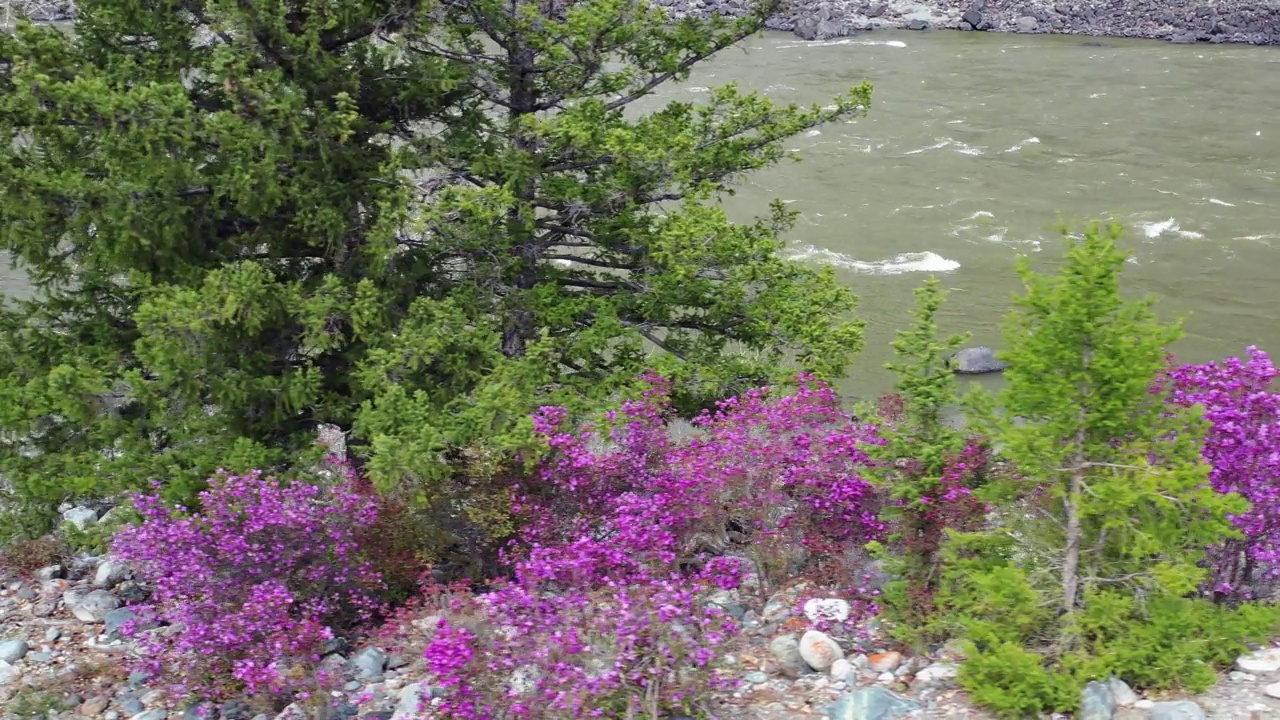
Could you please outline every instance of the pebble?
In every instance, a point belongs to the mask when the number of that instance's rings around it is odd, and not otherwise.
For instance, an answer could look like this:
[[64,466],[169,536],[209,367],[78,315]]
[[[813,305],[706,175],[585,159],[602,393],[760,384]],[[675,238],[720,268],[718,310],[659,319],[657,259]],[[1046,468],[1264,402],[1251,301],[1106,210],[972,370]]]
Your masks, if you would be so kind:
[[168,712],[163,709],[151,709],[133,717],[132,720],[167,720],[168,716]]
[[1264,689],[1265,694],[1270,697],[1280,699],[1280,682],[1267,685]]
[[1116,710],[1116,699],[1106,683],[1091,681],[1083,687],[1079,711],[1074,717],[1078,720],[1111,720]]
[[872,654],[867,657],[869,668],[877,673],[892,672],[898,668],[902,661],[902,655],[894,650],[889,652]]
[[759,671],[756,671],[745,674],[744,681],[751,684],[756,685],[765,684],[768,680],[768,676],[763,672]]
[[813,598],[805,602],[803,609],[806,618],[812,622],[823,622],[834,623],[843,622],[849,618],[851,609],[848,601],[838,598]]
[[1131,707],[1140,699],[1136,692],[1125,682],[1112,675],[1107,681],[1107,688],[1115,700],[1116,705],[1120,707]]
[[800,653],[798,639],[793,635],[788,634],[776,637],[769,643],[769,649],[783,674],[794,677],[800,675],[807,669]]
[[0,661],[11,664],[17,662],[27,655],[29,648],[28,644],[23,640],[17,639],[0,642]]
[[107,591],[99,589],[82,596],[73,595],[73,591],[68,591],[64,596],[64,602],[76,618],[86,623],[101,623],[109,612],[122,606],[119,598]]
[[950,680],[958,677],[958,669],[955,664],[948,662],[939,662],[928,666],[917,672],[915,678],[917,682],[928,683],[943,680]]
[[87,717],[94,717],[102,713],[108,707],[110,700],[104,696],[97,696],[87,700],[80,706],[79,711],[80,714]]
[[61,636],[61,629],[54,627],[50,627],[45,633],[44,638],[46,642],[56,642]]
[[427,689],[424,684],[419,682],[407,686],[400,691],[397,697],[397,702],[395,710],[392,716],[392,720],[409,720],[419,717],[418,708]]
[[122,712],[127,716],[132,717],[141,714],[144,710],[144,706],[142,702],[135,698],[129,698],[120,703],[120,707]]
[[899,695],[879,686],[873,686],[859,689],[844,695],[825,710],[831,720],[894,720],[908,717],[923,708],[918,701]]
[[90,525],[98,521],[99,515],[97,511],[83,506],[76,506],[62,513],[63,520],[68,523],[76,527],[78,530],[83,531]]
[[827,669],[838,659],[844,657],[843,651],[835,640],[826,634],[816,630],[807,630],[800,639],[799,648],[800,656],[808,666],[818,671],[823,671]]
[[1185,700],[1161,702],[1154,703],[1150,709],[1150,720],[1206,720],[1206,715],[1203,709],[1196,703]]
[[856,671],[852,663],[847,658],[840,658],[833,663],[829,671],[832,678],[838,681],[853,682]]
[[42,582],[65,577],[65,569],[60,565],[52,565],[38,569],[35,574],[35,577]]
[[1273,647],[1251,652],[1238,658],[1236,664],[1239,670],[1254,674],[1268,674],[1280,671],[1280,648]]
[[896,676],[891,672],[882,672],[877,677],[877,681],[883,684],[892,684],[896,680]]
[[375,647],[369,647],[360,651],[352,658],[351,663],[359,672],[363,676],[368,677],[382,674],[388,662],[388,655],[380,649]]
[[108,558],[102,561],[98,566],[95,572],[93,583],[96,587],[108,588],[117,584],[128,576],[128,569],[123,563]]
[[1255,682],[1258,676],[1238,670],[1233,670],[1228,675],[1229,680],[1233,682],[1240,683]]

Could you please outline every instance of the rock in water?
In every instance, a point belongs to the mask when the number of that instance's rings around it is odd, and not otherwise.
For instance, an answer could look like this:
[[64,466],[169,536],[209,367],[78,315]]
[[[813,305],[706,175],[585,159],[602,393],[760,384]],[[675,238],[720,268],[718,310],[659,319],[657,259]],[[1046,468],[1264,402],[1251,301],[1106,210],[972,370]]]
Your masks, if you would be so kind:
[[1095,681],[1086,684],[1083,690],[1079,713],[1074,717],[1078,720],[1111,720],[1116,710],[1116,700],[1107,684]]
[[965,348],[957,352],[951,359],[951,365],[954,372],[958,374],[984,374],[998,372],[1007,368],[1008,364],[1001,361],[996,357],[996,351],[990,347],[979,346],[981,347]]
[[808,666],[818,671],[823,671],[829,668],[836,660],[844,657],[843,651],[835,640],[826,634],[815,630],[808,630],[802,636],[799,645],[799,652],[801,657]]
[[900,720],[921,709],[922,705],[916,701],[899,695],[879,686],[870,686],[845,694],[825,710],[832,720]]
[[1158,702],[1151,707],[1149,716],[1150,720],[1206,720],[1206,714],[1200,706],[1191,701],[1181,700],[1182,701]]

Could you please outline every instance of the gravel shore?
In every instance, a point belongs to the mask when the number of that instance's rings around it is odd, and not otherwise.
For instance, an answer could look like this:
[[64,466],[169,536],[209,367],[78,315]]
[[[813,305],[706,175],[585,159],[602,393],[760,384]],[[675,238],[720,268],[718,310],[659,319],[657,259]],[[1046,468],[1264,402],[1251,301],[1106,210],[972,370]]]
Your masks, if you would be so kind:
[[[1113,0],[1098,2],[1031,0],[794,0],[788,9],[768,21],[771,29],[792,32],[805,40],[822,40],[848,36],[877,29],[989,31],[1028,34],[1065,34],[1089,36],[1158,39],[1181,43],[1209,42],[1280,45],[1280,0],[1256,0],[1252,2],[1189,0]],[[704,15],[716,12],[734,16],[749,4],[747,0],[657,0],[677,16]]]

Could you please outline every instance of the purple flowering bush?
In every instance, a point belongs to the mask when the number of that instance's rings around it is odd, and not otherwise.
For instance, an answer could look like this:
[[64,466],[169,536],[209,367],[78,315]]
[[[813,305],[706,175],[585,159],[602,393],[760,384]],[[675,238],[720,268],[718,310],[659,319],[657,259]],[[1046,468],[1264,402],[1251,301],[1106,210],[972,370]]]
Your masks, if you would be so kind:
[[169,625],[156,632],[138,632],[136,623],[125,631],[138,636],[142,650],[138,669],[163,680],[169,693],[176,698],[221,700],[244,694],[276,700],[307,697],[329,680],[314,673],[325,642],[333,637],[333,630],[370,619],[377,608],[382,582],[357,543],[358,531],[376,520],[375,501],[356,487],[351,474],[332,486],[296,482],[289,484],[257,472],[242,475],[218,475],[200,495],[198,512],[165,503],[158,495],[137,495],[133,501],[144,522],[117,533],[112,550],[154,591],[148,603],[135,608],[140,618]]
[[1168,372],[1171,402],[1181,406],[1201,405],[1210,427],[1203,449],[1203,458],[1210,467],[1212,486],[1221,493],[1237,493],[1251,503],[1250,510],[1231,518],[1243,538],[1229,540],[1211,551],[1208,559],[1213,593],[1220,599],[1250,597],[1254,583],[1272,584],[1280,577],[1280,395],[1271,390],[1271,380],[1280,374],[1264,351],[1252,346],[1247,349],[1248,359],[1229,358],[1220,363],[1179,365]]
[[873,427],[857,423],[840,409],[836,393],[827,385],[802,375],[797,392],[776,397],[768,388],[753,389],[694,419],[694,436],[677,442],[664,421],[670,389],[665,381],[654,377],[643,399],[627,403],[611,414],[607,434],[591,426],[572,433],[563,427],[566,413],[562,408],[542,408],[535,417],[535,428],[545,436],[553,452],[542,468],[537,486],[519,498],[515,509],[527,522],[515,549],[538,579],[582,584],[638,576],[666,575],[726,554],[747,560],[765,593],[800,571],[826,570],[883,533],[876,491],[861,475],[869,461],[863,444],[879,442]]
[[[717,591],[743,587],[748,575],[763,593],[802,573],[846,579],[845,591],[857,585],[856,572],[848,571],[850,555],[883,533],[876,493],[859,473],[868,461],[861,445],[875,441],[875,433],[840,411],[837,397],[829,386],[804,376],[796,393],[778,397],[766,389],[753,390],[694,420],[695,435],[678,441],[666,422],[670,386],[655,376],[644,396],[609,414],[607,426],[567,429],[564,408],[542,407],[533,420],[552,450],[535,479],[518,493],[514,505],[523,529],[504,555],[514,572],[512,581],[485,595],[454,599],[425,653],[433,682],[447,691],[429,710],[433,718],[501,718],[660,717],[663,712],[700,710],[708,691],[727,683],[715,670],[716,649],[735,635],[736,626],[709,597]],[[869,597],[857,608],[863,616],[876,610]]]

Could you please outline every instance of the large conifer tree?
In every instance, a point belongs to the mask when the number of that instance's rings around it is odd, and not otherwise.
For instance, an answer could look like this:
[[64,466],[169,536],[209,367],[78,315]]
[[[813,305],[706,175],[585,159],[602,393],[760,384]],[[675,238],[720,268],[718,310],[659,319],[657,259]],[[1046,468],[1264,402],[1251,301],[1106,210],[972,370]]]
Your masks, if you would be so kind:
[[374,477],[388,484],[437,480],[455,471],[458,458],[499,457],[526,441],[528,409],[552,401],[582,408],[627,388],[646,367],[685,377],[708,395],[797,365],[836,376],[860,343],[860,325],[847,316],[854,299],[827,274],[800,267],[779,255],[790,216],[778,207],[756,224],[732,224],[714,202],[736,177],[779,160],[781,141],[815,125],[855,114],[870,101],[865,85],[825,109],[782,107],[729,86],[702,103],[675,103],[644,113],[635,103],[761,27],[770,3],[737,20],[665,22],[656,9],[636,0],[570,2],[365,0],[87,0],[72,34],[27,26],[0,42],[0,125],[13,141],[0,153],[0,241],[32,279],[38,293],[0,315],[0,468],[20,497],[40,504],[162,480],[181,491],[217,467],[290,466],[311,451],[319,422],[350,430]]

